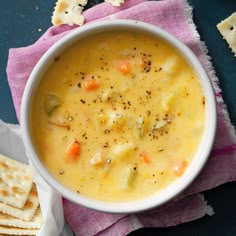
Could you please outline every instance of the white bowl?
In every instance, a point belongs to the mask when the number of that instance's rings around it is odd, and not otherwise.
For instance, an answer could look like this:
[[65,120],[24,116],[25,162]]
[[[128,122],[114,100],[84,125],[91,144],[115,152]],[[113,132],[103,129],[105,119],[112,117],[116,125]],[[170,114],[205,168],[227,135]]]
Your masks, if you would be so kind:
[[[214,93],[209,79],[203,67],[193,52],[185,45],[176,38],[167,32],[155,26],[141,22],[129,20],[110,20],[102,22],[93,23],[80,27],[64,37],[50,48],[39,61],[35,67],[28,81],[24,92],[21,109],[21,125],[23,133],[23,138],[27,153],[30,160],[33,165],[38,172],[49,185],[60,193],[66,198],[73,202],[96,210],[114,213],[129,213],[142,211],[157,207],[171,200],[179,194],[195,179],[202,169],[206,162],[212,147],[215,135],[217,118],[216,113],[216,106]],[[78,40],[92,34],[99,32],[116,29],[130,29],[150,33],[167,41],[181,52],[182,54],[189,62],[198,74],[205,98],[206,103],[205,124],[205,128],[203,136],[199,146],[191,163],[184,174],[179,179],[162,191],[141,200],[118,203],[116,202],[105,202],[96,200],[76,194],[58,182],[47,170],[42,163],[37,155],[35,148],[32,141],[32,135],[30,131],[30,116],[32,104],[32,98],[36,92],[42,76],[57,55]]]

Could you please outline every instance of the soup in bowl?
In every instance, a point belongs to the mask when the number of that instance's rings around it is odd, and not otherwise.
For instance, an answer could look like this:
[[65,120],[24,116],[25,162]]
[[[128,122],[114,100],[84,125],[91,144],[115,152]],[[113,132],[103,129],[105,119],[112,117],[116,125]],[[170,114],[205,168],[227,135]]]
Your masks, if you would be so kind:
[[191,50],[173,36],[159,28],[145,23],[128,20],[111,20],[90,24],[75,30],[50,48],[33,70],[24,93],[21,114],[21,123],[24,133],[24,141],[29,158],[36,169],[48,183],[65,197],[74,202],[97,210],[120,213],[146,210],[161,205],[176,196],[188,186],[199,173],[207,160],[214,139],[216,124],[216,110],[213,90],[204,69]]

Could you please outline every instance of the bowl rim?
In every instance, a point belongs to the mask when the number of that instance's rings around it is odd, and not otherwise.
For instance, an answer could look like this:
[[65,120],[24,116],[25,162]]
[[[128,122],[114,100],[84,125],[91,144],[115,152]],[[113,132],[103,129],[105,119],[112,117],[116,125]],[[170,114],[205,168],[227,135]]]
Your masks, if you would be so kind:
[[[133,213],[148,210],[160,206],[176,197],[188,187],[199,174],[207,161],[212,148],[216,131],[217,122],[216,107],[216,102],[213,87],[203,66],[191,49],[174,36],[166,31],[156,26],[146,23],[140,21],[123,19],[113,19],[90,23],[75,29],[61,39],[48,49],[44,55],[40,59],[34,68],[28,80],[23,94],[20,114],[21,118],[20,122],[21,124],[23,140],[27,155],[33,166],[40,175],[50,186],[64,197],[75,203],[95,210],[112,213]],[[49,66],[53,58],[76,41],[88,35],[98,32],[116,29],[125,29],[133,29],[151,33],[167,41],[179,51],[191,64],[198,74],[204,95],[206,99],[205,122],[206,129],[204,131],[203,137],[198,149],[190,165],[184,175],[159,193],[154,194],[144,199],[125,202],[111,202],[95,200],[88,197],[79,195],[68,189],[57,181],[46,169],[38,158],[31,139],[30,130],[30,109],[33,93],[40,81],[40,76]]]

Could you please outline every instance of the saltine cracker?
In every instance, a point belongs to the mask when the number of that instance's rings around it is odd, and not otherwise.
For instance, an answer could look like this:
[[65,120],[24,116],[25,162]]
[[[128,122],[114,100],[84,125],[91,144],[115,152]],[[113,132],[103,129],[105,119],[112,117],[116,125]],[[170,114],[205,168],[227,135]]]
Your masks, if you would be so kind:
[[36,235],[39,231],[39,229],[27,229],[19,228],[15,227],[3,226],[0,225],[0,236],[1,234],[6,235],[12,235],[10,236],[17,235],[25,235],[23,236],[30,235]]
[[83,25],[84,21],[84,17],[82,14],[83,9],[86,4],[87,4],[88,0],[58,0],[55,7],[52,17],[52,23],[54,26],[58,26],[63,24],[74,25]]
[[40,208],[38,208],[33,217],[31,221],[27,221],[21,220],[17,218],[13,217],[3,213],[0,213],[0,226],[8,226],[20,228],[33,229],[40,229],[40,226],[41,228],[43,222]]
[[229,17],[222,21],[218,24],[217,23],[217,27],[219,31],[223,37],[227,42],[234,53],[235,57],[236,55],[236,12],[232,14]]
[[23,208],[20,209],[0,202],[0,212],[2,212],[11,216],[18,218],[22,220],[29,221],[32,219],[35,212],[39,205],[39,201],[37,191],[36,186],[37,185],[33,184],[32,188],[28,196],[28,198]]
[[27,200],[28,196],[33,184],[33,180],[31,170],[29,166],[9,158],[1,154],[0,155],[0,201],[2,202],[18,208],[22,208]]

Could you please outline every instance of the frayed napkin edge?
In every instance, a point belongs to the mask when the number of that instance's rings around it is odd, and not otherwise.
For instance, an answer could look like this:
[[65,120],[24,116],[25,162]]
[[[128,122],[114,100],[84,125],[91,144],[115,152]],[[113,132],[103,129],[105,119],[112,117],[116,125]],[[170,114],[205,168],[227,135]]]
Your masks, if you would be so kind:
[[216,94],[216,100],[221,107],[222,108],[222,112],[224,116],[229,132],[230,135],[234,143],[236,143],[236,130],[230,119],[229,113],[227,109],[227,106],[224,101],[222,95],[221,96],[222,91],[219,86],[219,80],[217,76],[212,63],[212,59],[208,54],[209,50],[208,50],[205,42],[201,40],[201,38],[193,21],[193,7],[189,5],[189,3],[185,0],[181,0],[189,27],[193,33],[193,36],[201,52],[202,62],[205,67],[207,73],[214,89]]
[[207,200],[205,199],[205,195],[203,194],[199,194],[200,199],[201,198],[205,205],[206,209],[206,215],[213,216],[215,213],[214,208],[210,205],[209,205]]

